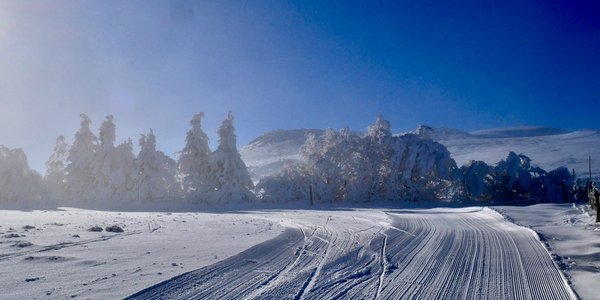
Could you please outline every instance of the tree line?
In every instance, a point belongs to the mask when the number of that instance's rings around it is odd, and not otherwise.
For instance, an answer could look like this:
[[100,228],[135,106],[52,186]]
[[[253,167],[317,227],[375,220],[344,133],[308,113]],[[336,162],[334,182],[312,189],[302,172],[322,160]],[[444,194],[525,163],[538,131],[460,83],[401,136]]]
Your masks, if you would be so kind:
[[3,201],[22,201],[37,202],[47,200],[65,204],[115,206],[138,203],[167,202],[171,203],[184,200],[196,203],[217,203],[252,202],[254,198],[252,181],[236,147],[236,138],[231,111],[218,129],[219,139],[218,149],[210,151],[208,138],[200,126],[204,113],[195,114],[189,123],[191,127],[186,136],[184,148],[179,152],[176,160],[156,149],[156,137],[151,129],[147,134],[142,134],[138,142],[141,149],[136,156],[133,152],[133,143],[131,138],[115,146],[116,126],[112,115],[107,116],[100,126],[98,137],[91,129],[91,119],[85,114],[80,115],[80,127],[75,134],[73,143],[68,145],[64,136],[58,137],[52,154],[46,163],[47,171],[43,177],[28,168],[25,155],[21,149],[12,150],[5,147],[0,148],[0,179],[0,196]]
[[390,122],[380,117],[362,134],[352,132],[347,128],[337,131],[328,129],[321,135],[309,134],[301,150],[303,161],[287,166],[278,174],[261,179],[255,187],[237,149],[233,115],[229,113],[218,129],[219,141],[217,149],[213,151],[209,148],[208,138],[201,125],[203,113],[197,113],[191,119],[184,146],[174,160],[156,148],[156,137],[152,131],[141,135],[138,142],[140,149],[136,156],[133,152],[133,143],[131,138],[115,146],[116,128],[113,116],[107,116],[100,126],[98,137],[91,129],[91,119],[85,114],[80,115],[81,122],[72,144],[68,145],[64,136],[58,136],[53,153],[46,163],[47,171],[43,177],[28,167],[25,155],[21,149],[12,150],[0,145],[0,201],[7,202],[31,201],[38,202],[47,200],[74,205],[98,205],[110,207],[131,204],[160,203],[188,203],[211,204],[266,202],[307,201],[344,203],[378,201],[417,201],[426,200],[445,201],[522,202],[563,202],[573,199],[573,179],[565,167],[548,172],[532,165],[527,156],[510,152],[507,158],[492,166],[480,161],[473,161],[458,168],[446,147],[421,134],[392,135]]

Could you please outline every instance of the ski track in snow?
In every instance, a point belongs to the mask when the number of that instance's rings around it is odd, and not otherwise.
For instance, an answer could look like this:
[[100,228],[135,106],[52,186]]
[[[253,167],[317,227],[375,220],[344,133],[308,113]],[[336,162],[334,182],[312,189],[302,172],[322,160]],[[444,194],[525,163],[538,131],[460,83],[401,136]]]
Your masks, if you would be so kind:
[[387,211],[389,224],[376,219],[356,218],[349,214],[337,214],[321,224],[298,221],[277,237],[215,264],[180,275],[134,294],[127,299],[385,299],[575,299],[574,295],[544,248],[530,230],[507,222],[497,213],[485,209],[466,211],[454,210],[428,211],[418,210]]
[[[92,243],[106,241],[115,238],[120,238],[141,233],[141,231],[134,231],[127,233],[120,233],[109,235],[104,235],[100,237],[91,239],[74,242],[64,242],[47,246],[43,246],[39,248],[34,248],[29,250],[13,252],[8,253],[0,254],[0,261],[13,258],[15,257],[19,257],[35,253],[40,253],[49,251],[58,250],[65,248],[80,246],[85,245]],[[156,230],[155,228],[152,232]]]

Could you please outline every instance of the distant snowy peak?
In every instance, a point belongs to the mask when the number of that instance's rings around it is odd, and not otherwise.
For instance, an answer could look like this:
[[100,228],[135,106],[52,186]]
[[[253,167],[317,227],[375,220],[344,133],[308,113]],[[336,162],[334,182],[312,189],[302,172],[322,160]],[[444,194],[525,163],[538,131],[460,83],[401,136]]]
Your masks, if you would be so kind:
[[532,126],[522,126],[520,127],[513,127],[501,128],[489,129],[471,132],[469,133],[472,135],[483,138],[508,138],[531,137],[547,136],[565,134],[571,132],[566,130],[548,127]]
[[454,129],[446,128],[436,128],[425,125],[419,125],[413,133],[422,138],[432,139],[436,141],[453,138],[463,138],[471,136],[469,133]]
[[571,133],[571,131],[551,127],[533,126],[508,127],[504,128],[496,128],[467,132],[449,128],[438,128],[425,125],[420,125],[411,133],[413,133],[423,138],[429,138],[437,141],[461,138],[515,138],[536,137],[558,135]]
[[252,147],[259,147],[263,146],[276,144],[280,143],[284,143],[297,142],[303,144],[306,139],[307,134],[311,133],[318,136],[322,134],[323,130],[317,129],[297,129],[287,130],[280,129],[268,132],[256,138],[250,142],[248,146],[243,148]]

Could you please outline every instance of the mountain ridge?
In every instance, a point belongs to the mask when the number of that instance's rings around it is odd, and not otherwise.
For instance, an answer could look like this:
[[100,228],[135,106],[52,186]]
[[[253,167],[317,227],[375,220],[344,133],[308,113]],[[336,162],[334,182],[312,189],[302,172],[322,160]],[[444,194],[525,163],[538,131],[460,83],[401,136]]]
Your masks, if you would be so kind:
[[[492,165],[505,158],[510,151],[523,154],[531,158],[534,164],[547,170],[551,170],[562,166],[575,170],[580,177],[588,174],[588,157],[592,156],[592,176],[600,176],[600,132],[588,129],[576,130],[571,131],[557,128],[538,126],[527,126],[496,128],[467,132],[449,128],[438,128],[420,124],[414,131],[399,133],[394,135],[413,134],[436,141],[447,147],[456,163],[460,166],[465,164],[472,160],[480,160]],[[274,175],[286,165],[296,163],[303,160],[300,154],[300,148],[306,139],[306,134],[312,133],[318,136],[325,131],[320,129],[296,129],[288,130],[278,129],[263,134],[242,148],[240,152],[249,169],[254,182],[265,176]]]

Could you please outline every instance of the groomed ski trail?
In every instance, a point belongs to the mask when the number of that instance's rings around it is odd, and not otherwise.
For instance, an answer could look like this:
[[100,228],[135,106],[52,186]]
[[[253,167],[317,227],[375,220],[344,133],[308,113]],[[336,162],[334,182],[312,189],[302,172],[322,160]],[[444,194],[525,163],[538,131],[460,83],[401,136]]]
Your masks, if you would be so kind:
[[496,213],[486,209],[447,209],[443,210],[403,210],[386,212],[387,223],[372,217],[372,213],[356,217],[351,213],[330,212],[326,222],[314,225],[302,218],[295,219],[293,214],[289,215],[289,227],[277,237],[215,264],[181,275],[143,290],[129,297],[131,299],[380,299],[575,299],[574,295],[544,248],[531,231],[508,222]]

